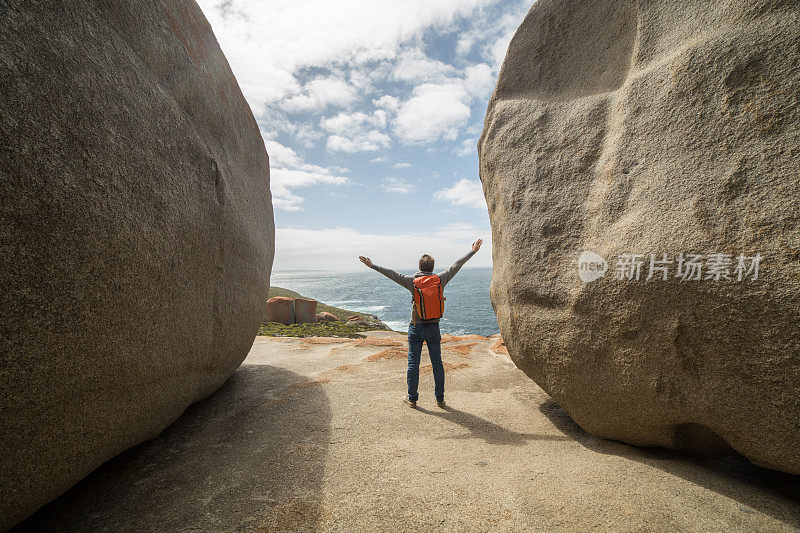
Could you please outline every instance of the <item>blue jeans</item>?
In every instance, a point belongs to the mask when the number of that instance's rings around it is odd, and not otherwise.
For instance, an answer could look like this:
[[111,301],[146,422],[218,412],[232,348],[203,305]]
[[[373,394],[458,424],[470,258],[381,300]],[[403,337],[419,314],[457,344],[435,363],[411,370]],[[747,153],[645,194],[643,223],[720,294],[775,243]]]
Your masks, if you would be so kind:
[[409,399],[416,401],[418,397],[419,369],[423,342],[427,343],[430,358],[434,377],[436,401],[444,401],[444,370],[441,355],[441,335],[438,323],[409,324],[408,335],[408,341],[409,347],[407,377]]

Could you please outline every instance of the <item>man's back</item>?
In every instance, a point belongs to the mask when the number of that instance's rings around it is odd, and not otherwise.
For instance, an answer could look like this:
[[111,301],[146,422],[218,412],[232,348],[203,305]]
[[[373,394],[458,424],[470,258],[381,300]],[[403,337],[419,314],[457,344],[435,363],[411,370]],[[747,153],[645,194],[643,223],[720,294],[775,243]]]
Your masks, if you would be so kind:
[[[424,320],[420,319],[416,306],[412,306],[412,319],[408,329],[408,343],[409,347],[407,377],[408,393],[403,401],[415,409],[418,397],[419,367],[422,348],[423,343],[427,344],[435,386],[434,391],[438,407],[444,408],[444,387],[445,375],[441,354],[441,335],[439,327],[439,318]],[[359,258],[364,264],[386,276],[413,293],[415,289],[414,280],[422,277],[433,276],[434,258],[426,254],[420,258],[419,263],[420,270],[413,276],[404,275],[387,268],[374,265],[368,257],[360,256]],[[472,250],[453,264],[450,268],[437,275],[442,288],[450,281],[461,268],[480,248],[483,240],[479,239],[472,246]],[[438,309],[432,316],[441,316]],[[425,311],[421,311],[424,315],[428,316]]]
[[[361,256],[361,261],[368,266],[404,287],[413,293],[414,289],[414,279],[420,277],[433,275],[432,269],[427,271],[422,269],[412,276],[405,275],[388,268],[379,266],[372,263],[368,258]],[[473,245],[472,249],[466,255],[459,259],[450,267],[444,271],[438,274],[443,289],[462,267],[480,248],[483,240],[479,239]],[[412,316],[411,323],[437,323],[440,319],[422,320],[412,305]]]

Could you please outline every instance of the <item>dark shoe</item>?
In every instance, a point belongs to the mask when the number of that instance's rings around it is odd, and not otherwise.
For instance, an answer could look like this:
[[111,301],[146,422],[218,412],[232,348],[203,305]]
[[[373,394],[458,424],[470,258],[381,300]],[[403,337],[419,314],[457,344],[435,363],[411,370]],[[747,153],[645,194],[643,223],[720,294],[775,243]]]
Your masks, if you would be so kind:
[[417,404],[416,400],[412,400],[407,396],[403,398],[403,402],[413,408],[416,408]]
[[437,407],[442,408],[444,408],[446,405],[444,400],[437,400]]

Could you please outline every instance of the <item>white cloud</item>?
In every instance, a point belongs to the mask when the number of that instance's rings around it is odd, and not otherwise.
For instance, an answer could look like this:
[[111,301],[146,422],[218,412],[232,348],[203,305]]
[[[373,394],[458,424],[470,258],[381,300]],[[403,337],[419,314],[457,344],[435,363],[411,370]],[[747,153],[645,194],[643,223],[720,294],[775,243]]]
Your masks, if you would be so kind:
[[492,72],[492,68],[488,64],[482,63],[465,68],[464,86],[468,93],[473,97],[488,96],[491,92],[495,84],[495,78]]
[[331,78],[319,78],[312,81],[306,86],[308,93],[319,100],[324,103],[341,107],[345,107],[355,102],[358,98],[358,92],[354,86],[341,79]]
[[400,139],[406,142],[413,143],[433,142],[441,138],[453,140],[458,136],[459,129],[465,125],[470,117],[469,96],[462,83],[457,82],[442,84],[424,84],[415,88],[412,97],[401,105],[394,123],[394,130]]
[[297,128],[297,130],[294,134],[295,139],[300,143],[307,148],[313,147],[324,135],[312,126],[307,124],[303,124]]
[[477,152],[477,139],[473,138],[468,138],[463,140],[460,148],[457,152],[460,157],[464,157],[478,153]]
[[363,112],[347,113],[341,113],[333,117],[322,119],[319,125],[326,131],[333,134],[328,138],[326,146],[329,151],[337,151],[351,153],[376,151],[382,148],[388,148],[391,144],[391,137],[379,130],[386,126],[387,119],[384,111],[378,110],[371,115]]
[[[401,180],[391,181],[370,176],[362,167],[364,160],[404,168],[404,161],[414,162],[414,168],[433,176],[433,170],[425,167],[429,158],[449,157],[451,163],[457,154],[473,152],[479,129],[480,100],[488,98],[508,42],[532,0],[407,0],[403,2],[376,2],[372,0],[270,0],[198,0],[209,20],[259,124],[271,158],[273,199],[276,209],[298,211],[304,206],[303,187],[320,186],[333,190],[361,180],[371,194],[383,190],[397,194],[414,186]],[[437,198],[458,205],[478,206],[486,214],[481,195],[473,195],[475,187],[460,190],[461,181],[437,193]],[[423,38],[438,31],[457,33],[456,58],[447,43]],[[386,150],[401,142],[424,146],[390,153]],[[423,235],[407,235],[409,248]],[[385,236],[363,234],[353,229],[358,236],[383,240]],[[370,152],[369,157],[347,153]],[[352,174],[336,164],[353,168]],[[411,199],[397,195],[395,202]],[[447,215],[461,210],[446,208]],[[477,210],[469,218],[483,216]],[[312,257],[314,253],[306,251],[302,257]],[[323,149],[336,155],[324,155]]]
[[209,21],[246,97],[253,108],[259,108],[300,92],[294,77],[296,71],[303,66],[319,66],[338,60],[352,60],[358,63],[390,59],[396,55],[400,43],[420,34],[427,28],[449,24],[456,16],[468,16],[478,7],[491,4],[498,0],[405,0],[401,2],[376,2],[372,0],[276,0],[269,2],[258,0],[198,0]]
[[483,238],[485,242],[479,253],[468,263],[468,267],[482,267],[491,266],[491,243],[487,220],[486,225],[479,228],[465,223],[448,225],[434,232],[416,233],[406,233],[398,235],[380,235],[363,232],[353,228],[335,228],[316,230],[301,228],[280,228],[276,230],[276,243],[275,270],[303,269],[354,270],[366,268],[358,260],[359,255],[369,256],[376,264],[397,269],[415,269],[419,257],[424,253],[431,253],[436,259],[437,271],[445,269],[466,253],[477,238]]
[[405,49],[399,56],[399,60],[393,71],[393,79],[415,83],[419,83],[432,80],[439,80],[454,72],[455,68],[440,61],[430,58],[419,48]]
[[300,127],[295,123],[286,119],[285,114],[278,109],[270,108],[262,108],[259,113],[254,113],[262,135],[263,139],[275,139],[279,137],[281,133],[296,135]]
[[372,126],[375,118],[363,112],[356,112],[354,113],[341,113],[329,118],[325,118],[320,121],[320,126],[325,130],[331,133],[345,134],[353,130],[362,130],[367,126]]
[[[267,139],[277,139],[282,132],[291,132],[302,147],[311,148],[320,142],[321,135],[295,119],[289,120],[285,114],[321,113],[332,107],[368,111],[360,104],[371,101],[374,106],[372,127],[357,133],[337,132],[325,144],[328,150],[352,153],[377,150],[388,146],[387,123],[402,143],[417,144],[456,140],[470,117],[470,108],[478,100],[489,96],[497,70],[510,38],[530,5],[530,0],[506,0],[499,8],[500,0],[406,0],[402,2],[375,2],[371,0],[330,0],[322,3],[311,0],[277,0],[267,3],[260,0],[199,0]],[[424,32],[432,30],[452,31],[463,26],[456,49],[459,60],[451,65],[427,55],[420,44]],[[415,84],[412,94],[402,102],[395,96],[387,94],[372,100],[375,89],[394,79]],[[302,84],[296,77],[307,66],[315,67],[316,77]],[[466,66],[459,66],[476,49],[485,62]]]
[[[341,185],[349,183],[350,178],[335,174],[329,169],[309,164],[305,164],[294,150],[273,140],[265,139],[265,144],[270,157],[270,186],[272,193],[274,208],[290,211],[299,211],[304,200],[292,190],[316,184]],[[347,169],[335,169],[345,171]]]
[[360,152],[374,152],[387,147],[391,144],[391,140],[389,136],[376,130],[372,130],[362,135],[356,135],[349,137],[345,137],[338,135],[333,135],[329,137],[326,144],[326,148],[330,151],[335,152],[355,153]]
[[386,111],[381,109],[377,109],[379,110],[375,110],[373,114],[376,125],[381,128],[386,128],[388,121],[388,115]]
[[358,93],[356,88],[342,79],[336,78],[317,78],[306,84],[303,88],[303,92],[281,102],[280,108],[286,112],[299,113],[322,110],[328,106],[348,108],[358,100]]
[[350,55],[350,59],[357,65],[364,65],[370,63],[378,63],[378,68],[381,68],[384,63],[395,58],[398,50],[399,41],[381,45],[371,48],[356,48]]
[[382,189],[386,192],[402,194],[408,194],[417,191],[418,187],[400,178],[385,178],[382,183]]
[[351,69],[349,79],[351,85],[362,95],[373,93],[375,89],[373,82],[374,81],[371,77],[369,72],[364,72],[355,69]]
[[464,56],[470,53],[476,41],[476,35],[472,32],[463,32],[459,37],[456,47],[456,54],[459,56]]
[[265,138],[265,144],[269,156],[271,168],[280,167],[296,167],[301,165],[301,161],[294,150],[275,141]]
[[394,163],[393,167],[398,169],[401,168],[411,168],[413,165],[411,163],[403,162],[399,162],[395,164]]
[[331,175],[329,170],[318,167],[307,165],[304,167],[312,167],[301,169],[275,169],[276,177],[271,175],[272,179],[272,183],[279,187],[283,186],[292,188],[295,187],[302,187],[319,183],[324,183],[340,185],[348,182],[350,178]]
[[501,66],[510,42],[518,27],[528,11],[531,7],[531,2],[528,0],[518,0],[515,6],[506,11],[501,17],[492,24],[491,35],[487,34],[480,42],[487,43],[482,51],[482,56],[487,60],[491,62],[495,73],[499,72]]
[[421,64],[432,65],[427,72],[421,67],[417,79],[434,79],[438,81],[420,84],[416,86],[410,99],[400,104],[394,123],[394,133],[405,143],[431,143],[440,139],[455,140],[458,136],[459,132],[467,123],[471,115],[470,107],[479,97],[488,97],[496,81],[490,65],[482,63],[466,67],[461,76],[455,76],[453,70],[436,69],[433,60],[424,61],[414,54],[414,60]]
[[477,180],[462,179],[451,187],[440,190],[435,193],[435,198],[439,200],[448,201],[454,205],[468,207],[485,210],[487,209],[481,183]]
[[284,111],[291,113],[297,113],[313,111],[320,106],[320,102],[306,94],[299,94],[288,99],[281,103],[280,108]]
[[517,29],[510,29],[503,35],[494,41],[488,50],[488,57],[493,63],[495,71],[499,72],[499,70],[503,62],[511,40],[516,30]]
[[466,128],[465,132],[469,135],[476,136],[481,133],[481,132],[483,128],[483,124],[478,122],[473,122],[470,126]]
[[531,0],[520,0],[512,1],[508,0],[505,5],[501,16],[479,9],[475,20],[472,25],[459,34],[456,49],[457,56],[464,57],[476,50],[483,59],[489,62],[495,75],[498,73],[510,41],[518,27],[533,3]]
[[380,108],[389,111],[394,111],[396,112],[399,107],[399,101],[396,97],[389,95],[385,95],[380,98],[373,100],[373,104],[376,108]]
[[270,170],[270,183],[273,199],[273,207],[289,211],[297,211],[301,209],[301,205],[304,199],[293,192],[292,189],[305,187],[317,184],[342,185],[350,182],[348,177],[333,175],[330,170],[310,165],[304,165],[305,168],[299,169],[275,168]]

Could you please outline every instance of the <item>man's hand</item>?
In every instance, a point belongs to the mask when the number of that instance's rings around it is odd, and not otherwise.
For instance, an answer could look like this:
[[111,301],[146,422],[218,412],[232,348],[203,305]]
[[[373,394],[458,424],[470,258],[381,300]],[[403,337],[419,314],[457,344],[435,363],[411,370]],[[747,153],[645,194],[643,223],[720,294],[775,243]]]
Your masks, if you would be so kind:
[[472,248],[473,252],[478,252],[482,244],[482,239],[479,239],[473,243]]
[[360,261],[370,268],[372,267],[372,262],[370,258],[363,256],[359,256]]

